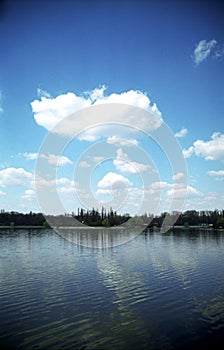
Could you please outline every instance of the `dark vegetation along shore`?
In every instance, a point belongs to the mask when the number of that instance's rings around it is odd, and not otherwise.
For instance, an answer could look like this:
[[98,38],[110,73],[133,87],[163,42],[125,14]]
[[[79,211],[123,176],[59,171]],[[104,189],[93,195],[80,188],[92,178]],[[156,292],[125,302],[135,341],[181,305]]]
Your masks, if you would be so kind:
[[[166,215],[172,221],[173,216],[179,215],[174,227],[183,227],[187,228],[196,226],[197,227],[207,227],[216,229],[219,228],[224,228],[224,210],[204,211],[189,210],[182,213],[173,212],[172,214],[162,213],[158,216],[154,216],[150,214],[146,214],[134,217],[131,222],[138,226],[140,225],[151,228],[152,227],[161,227]],[[94,227],[113,227],[121,225],[132,217],[128,214],[119,214],[112,209],[108,210],[102,207],[100,211],[94,208],[91,210],[78,209],[77,213],[67,214],[55,216],[51,216],[51,222],[58,221],[62,224],[68,222],[68,217],[72,221],[73,217],[79,222],[86,225]],[[1,210],[0,215],[0,228],[7,227],[13,228],[32,227],[50,228],[50,226],[42,213],[35,213],[31,212],[26,214],[13,211],[7,213],[5,210]]]

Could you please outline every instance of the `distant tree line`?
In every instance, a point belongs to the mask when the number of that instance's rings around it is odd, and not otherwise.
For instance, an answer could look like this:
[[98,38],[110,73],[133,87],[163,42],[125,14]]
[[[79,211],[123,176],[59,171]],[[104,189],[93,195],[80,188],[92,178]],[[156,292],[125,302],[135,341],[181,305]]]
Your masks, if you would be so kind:
[[0,215],[0,226],[43,226],[47,225],[46,220],[43,215],[42,213],[34,213],[31,211],[30,213],[26,213],[26,214],[13,211],[9,212],[5,212],[4,210],[1,210]]
[[176,222],[175,221],[175,225],[186,226],[184,227],[193,226],[199,226],[197,225],[206,226],[210,226],[215,228],[224,227],[224,210],[218,210],[216,209],[212,211],[206,210],[199,211],[193,210],[188,210],[182,213],[173,212],[172,214],[167,213],[163,213],[159,216],[155,217],[152,222],[156,223],[159,226],[161,226],[163,221],[166,215],[171,221],[172,217],[178,214],[179,215]]
[[98,209],[92,208],[92,210],[85,210],[82,208],[78,208],[77,214],[72,213],[72,215],[75,219],[84,224],[90,226],[102,226],[109,227],[118,226],[122,224],[127,221],[130,217],[130,215],[128,214],[121,215],[119,214],[111,208],[107,211],[106,208],[102,207],[100,211]]
[[[216,210],[211,211],[203,211],[189,210],[182,213],[172,212],[174,213],[168,213],[164,212],[159,215],[155,216],[145,213],[145,214],[133,217],[131,223],[138,225],[143,225],[146,227],[150,227],[154,226],[161,227],[165,218],[172,223],[174,218],[178,217],[174,225],[189,227],[187,226],[210,226],[214,228],[224,228],[224,210]],[[90,210],[86,210],[82,208],[78,208],[77,213],[61,215],[61,218],[68,216],[72,218],[73,217],[81,223],[90,226],[100,226],[109,227],[118,226],[124,223],[132,217],[128,214],[119,214],[111,208],[107,211],[103,206],[100,210],[93,208]],[[0,226],[40,226],[49,227],[43,214],[41,213],[35,213],[31,212],[26,214],[13,211],[7,212],[1,209],[0,216]]]
[[[145,213],[144,215],[134,216],[132,222],[138,225],[143,225],[151,227],[154,226],[161,227],[163,223],[165,216],[167,221],[174,222],[174,218],[178,217],[174,225],[185,226],[185,227],[192,226],[208,226],[216,228],[223,227],[224,229],[224,210],[218,210],[216,209],[212,211],[204,210],[205,211],[188,210],[182,213],[178,212],[174,212],[170,213],[164,212],[157,216],[150,214]],[[76,218],[80,222],[90,226],[117,226],[122,224],[132,217],[128,214],[120,215],[115,211],[111,208],[108,212],[103,206],[100,211],[96,209],[88,210],[86,211],[82,208],[78,210],[76,216],[73,212],[72,216]]]

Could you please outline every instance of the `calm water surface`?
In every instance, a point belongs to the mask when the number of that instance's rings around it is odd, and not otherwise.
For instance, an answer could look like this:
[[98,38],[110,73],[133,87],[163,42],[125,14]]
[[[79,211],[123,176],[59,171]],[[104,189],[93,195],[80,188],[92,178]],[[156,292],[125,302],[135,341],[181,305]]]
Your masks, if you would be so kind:
[[171,349],[192,348],[220,341],[224,327],[224,232],[182,232],[163,235],[156,233],[141,234],[135,239],[127,243],[113,248],[93,249],[73,244],[50,230],[24,230],[6,231],[0,230],[0,339],[1,349]]

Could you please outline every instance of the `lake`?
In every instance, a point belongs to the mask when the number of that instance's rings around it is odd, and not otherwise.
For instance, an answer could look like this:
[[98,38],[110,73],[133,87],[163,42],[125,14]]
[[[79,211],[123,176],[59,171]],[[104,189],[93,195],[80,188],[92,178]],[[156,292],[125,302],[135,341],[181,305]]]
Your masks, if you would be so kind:
[[[224,231],[180,231],[161,235],[159,232],[143,233],[125,244],[112,247],[105,245],[102,250],[72,243],[51,230],[0,230],[0,343],[2,349],[135,349],[191,349],[210,344],[216,347],[224,331]],[[104,233],[99,230],[98,239]]]

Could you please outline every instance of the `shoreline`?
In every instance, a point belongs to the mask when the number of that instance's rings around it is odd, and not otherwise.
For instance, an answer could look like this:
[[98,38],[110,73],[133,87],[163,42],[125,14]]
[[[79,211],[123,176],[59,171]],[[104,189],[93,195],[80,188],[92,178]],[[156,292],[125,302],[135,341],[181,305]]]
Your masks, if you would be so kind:
[[21,225],[10,226],[6,225],[7,226],[0,226],[0,230],[3,229],[12,229],[10,230],[19,229],[50,229],[43,226],[37,226],[27,225],[23,225],[19,226]]
[[[122,229],[120,230],[134,229],[132,228],[134,227],[130,228],[119,226],[110,227],[96,226],[57,226],[59,227],[55,227],[56,231],[58,229],[62,229],[69,230],[74,229],[83,231],[84,230],[109,230],[107,231],[113,230],[117,230]],[[224,231],[224,228],[217,228],[205,226],[198,226],[194,225],[186,227],[179,225],[175,225],[177,226],[172,226],[169,230],[169,231],[176,230],[182,230],[186,231],[193,230],[203,230],[211,232],[214,231]],[[51,229],[55,229],[50,227],[39,226],[31,225],[17,225],[13,226],[7,225],[2,225],[1,227],[0,225],[0,230],[9,229],[9,230],[30,229],[45,229],[43,230]],[[150,231],[156,231],[160,230],[160,227],[154,226],[154,227],[142,228],[143,232]],[[139,226],[135,227],[139,229]]]

